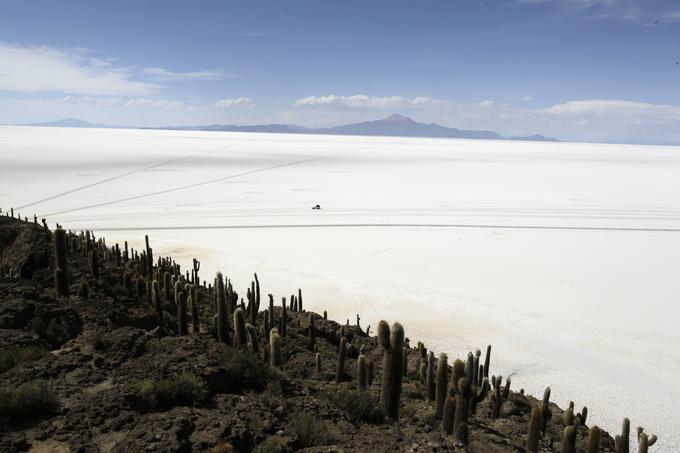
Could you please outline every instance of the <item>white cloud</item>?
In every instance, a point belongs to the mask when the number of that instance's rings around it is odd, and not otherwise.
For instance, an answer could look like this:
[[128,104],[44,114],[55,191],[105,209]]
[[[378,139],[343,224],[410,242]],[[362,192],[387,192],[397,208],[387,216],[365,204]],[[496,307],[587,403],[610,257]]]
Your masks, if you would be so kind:
[[491,100],[484,100],[476,104],[480,107],[485,107],[485,108],[489,107],[493,107],[495,103]]
[[[176,81],[199,80],[217,80],[223,78],[225,75],[219,71],[211,71],[179,72],[173,72],[162,68],[154,67],[150,67],[145,69],[141,72],[145,75],[149,76],[153,79],[159,81]],[[234,77],[234,75],[226,75],[228,77]]]
[[371,96],[362,94],[358,94],[349,96],[341,96],[332,94],[324,96],[311,96],[299,99],[295,101],[294,105],[299,107],[310,106],[321,106],[351,108],[377,108],[375,109],[387,108],[426,105],[436,105],[445,101],[438,99],[427,96],[421,96],[410,98],[399,96]]
[[652,120],[680,120],[680,107],[669,105],[638,102],[622,100],[582,100],[578,101],[572,101],[555,105],[542,111],[554,115],[568,116],[589,115],[598,115],[621,116],[632,118],[646,118]]
[[81,50],[60,50],[44,46],[24,46],[0,42],[0,90],[24,93],[50,92],[89,95],[110,95],[134,96],[147,95],[156,91],[160,87],[154,84],[132,80],[129,69],[114,65],[113,61],[88,57],[87,53]]
[[244,97],[240,97],[238,98],[229,98],[218,101],[214,104],[214,107],[223,108],[227,108],[243,106],[252,106],[252,99]]
[[439,99],[428,97],[430,96],[419,96],[421,97],[416,97],[411,100],[411,104],[414,105],[429,105],[427,104],[436,105],[442,103],[443,101]]
[[132,98],[125,103],[126,107],[136,107],[149,108],[172,109],[179,109],[187,107],[182,101],[177,101],[162,99],[136,98]]

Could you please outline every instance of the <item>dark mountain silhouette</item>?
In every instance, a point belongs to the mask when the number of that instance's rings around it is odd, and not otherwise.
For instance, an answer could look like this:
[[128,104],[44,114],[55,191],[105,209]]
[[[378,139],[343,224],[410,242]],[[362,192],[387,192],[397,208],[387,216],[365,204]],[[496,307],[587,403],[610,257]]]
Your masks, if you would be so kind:
[[[300,126],[283,124],[249,125],[244,126],[215,124],[209,125],[187,126],[170,126],[155,128],[142,128],[149,129],[207,131],[278,133],[315,134],[330,135],[388,136],[447,138],[482,139],[499,140],[558,141],[538,134],[524,137],[504,137],[495,132],[486,130],[463,130],[442,126],[435,123],[419,123],[410,118],[398,114],[394,114],[380,120],[362,122],[327,128],[308,128]],[[32,126],[71,127],[119,127],[90,123],[75,119],[62,120],[44,123],[32,124]]]

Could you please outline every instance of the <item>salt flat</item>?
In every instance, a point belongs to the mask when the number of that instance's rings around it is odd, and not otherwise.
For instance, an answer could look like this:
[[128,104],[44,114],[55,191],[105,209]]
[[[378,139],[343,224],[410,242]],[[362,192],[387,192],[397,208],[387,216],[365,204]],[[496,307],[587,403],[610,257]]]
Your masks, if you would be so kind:
[[493,344],[492,373],[513,377],[513,387],[538,396],[548,384],[558,405],[574,398],[577,408],[588,405],[591,422],[616,433],[622,416],[660,436],[657,452],[680,451],[678,416],[680,356],[680,148],[664,147],[468,140],[89,129],[0,127],[0,205],[30,217],[35,213],[74,229],[91,228],[111,241],[127,240],[138,247],[149,232],[155,253],[177,256],[186,267],[193,256],[202,258],[201,276],[209,281],[219,268],[245,290],[253,271],[258,272],[264,291],[286,297],[301,287],[307,307],[341,320],[361,315],[361,324],[375,326],[380,318],[402,322],[412,341],[423,340],[429,347],[461,357],[469,350]]

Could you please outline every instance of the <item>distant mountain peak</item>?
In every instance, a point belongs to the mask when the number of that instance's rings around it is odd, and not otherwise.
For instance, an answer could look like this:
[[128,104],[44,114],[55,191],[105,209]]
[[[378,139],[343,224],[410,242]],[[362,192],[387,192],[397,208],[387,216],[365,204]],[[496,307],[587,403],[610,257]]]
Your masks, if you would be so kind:
[[415,124],[416,122],[412,119],[400,114],[395,113],[386,117],[381,120],[380,121],[380,122],[385,123],[394,123],[411,124]]

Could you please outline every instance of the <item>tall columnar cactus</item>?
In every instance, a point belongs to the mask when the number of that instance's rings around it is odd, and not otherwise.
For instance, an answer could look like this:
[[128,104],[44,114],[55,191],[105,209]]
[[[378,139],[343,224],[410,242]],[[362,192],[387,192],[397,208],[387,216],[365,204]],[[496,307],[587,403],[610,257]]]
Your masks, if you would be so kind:
[[616,453],[630,453],[630,421],[628,418],[624,418],[622,422],[622,429],[620,439],[620,447]]
[[161,335],[163,332],[163,312],[159,282],[155,279],[152,284],[153,300],[154,305],[158,319],[159,327]]
[[173,302],[172,287],[172,278],[171,274],[167,271],[165,271],[163,275],[163,288],[166,302]]
[[359,390],[364,391],[367,387],[367,378],[366,359],[363,354],[358,357],[357,362],[357,368],[358,386]]
[[321,373],[321,354],[317,352],[315,355],[316,368],[316,372],[318,373]]
[[309,340],[308,345],[310,351],[314,351],[316,334],[316,328],[314,322],[314,318],[311,312],[308,316],[308,336]]
[[256,273],[254,275],[255,282],[254,291],[254,309],[251,315],[251,320],[253,325],[256,325],[257,315],[260,309],[261,299],[260,289],[260,285],[258,277]]
[[285,338],[287,331],[287,315],[286,300],[284,296],[282,299],[282,305],[281,326],[281,336]]
[[373,383],[374,373],[374,363],[372,359],[368,358],[366,361],[367,384],[367,387],[371,387]]
[[345,361],[346,356],[347,352],[347,338],[343,336],[340,340],[336,370],[336,384],[342,381],[344,377]]
[[488,378],[483,378],[482,383],[479,385],[475,384],[471,386],[470,412],[473,416],[476,412],[477,404],[484,400],[488,394],[489,388],[489,382]]
[[401,392],[402,376],[402,367],[404,340],[404,328],[398,323],[394,323],[391,329],[385,320],[381,320],[378,326],[378,339],[380,346],[384,348],[383,359],[383,369],[381,395],[381,402],[386,416],[394,420],[398,420],[399,412],[399,404]]
[[563,432],[562,453],[576,453],[576,441],[577,429],[575,425],[566,426]]
[[595,425],[590,428],[586,446],[586,453],[598,453],[601,439],[602,435],[600,428],[596,425]]
[[637,428],[638,438],[638,453],[648,453],[648,447],[653,446],[657,440],[657,436],[653,434],[653,435],[649,436],[648,434],[644,433],[644,429],[640,427]]
[[298,292],[298,297],[299,309],[300,311],[304,311],[303,306],[303,302],[301,289],[299,287]]
[[472,374],[471,385],[478,385],[479,381],[479,364],[481,355],[481,351],[480,350],[476,350],[473,362]]
[[198,333],[200,329],[199,326],[199,310],[198,308],[199,304],[199,300],[198,291],[197,285],[190,285],[190,303],[191,309],[192,329],[193,333]]
[[471,388],[469,380],[465,377],[461,377],[457,383],[456,400],[456,407],[453,430],[456,437],[462,443],[467,444],[468,432],[468,418],[471,394]]
[[153,252],[149,245],[149,239],[147,234],[145,237],[146,252],[147,270],[147,274],[151,279],[153,276]]
[[187,297],[185,291],[179,291],[177,299],[178,299],[177,308],[178,335],[182,336],[188,334],[187,311]]
[[492,376],[492,383],[493,391],[491,395],[492,405],[491,419],[497,419],[500,414],[500,409],[502,405],[503,401],[501,392],[502,376],[497,376],[499,377]]
[[527,453],[538,453],[538,445],[540,437],[540,433],[542,422],[542,410],[537,406],[533,406],[530,418],[528,437],[527,444]]
[[456,406],[455,392],[453,388],[449,388],[448,395],[444,402],[443,411],[443,429],[446,434],[450,436],[453,432],[453,429],[455,413],[455,404]]
[[251,352],[255,354],[259,354],[259,347],[256,327],[251,324],[246,324],[246,331],[248,334],[248,346]]
[[89,267],[92,277],[99,280],[99,263],[98,254],[96,248],[94,248],[89,251],[88,255],[88,259]]
[[241,308],[237,308],[235,311],[233,316],[234,320],[234,346],[238,348],[247,349],[247,336],[245,324],[245,313]]
[[215,285],[217,289],[216,294],[216,306],[217,304],[216,323],[217,337],[219,342],[225,343],[229,344],[229,330],[228,326],[229,312],[227,305],[225,290],[225,286],[222,273],[218,272],[215,281]]
[[201,263],[195,258],[193,258],[192,266],[193,282],[194,285],[200,285],[200,280],[198,272],[199,272]]
[[581,425],[585,426],[587,421],[588,408],[585,406],[584,406],[580,414],[581,418]]
[[435,397],[436,405],[436,409],[435,414],[437,419],[442,420],[444,403],[447,396],[448,370],[447,356],[445,353],[441,353],[437,362],[436,377],[436,393]]
[[547,428],[548,421],[552,418],[552,414],[549,407],[549,403],[551,391],[550,387],[547,387],[544,392],[541,408],[542,417],[542,421],[541,430],[544,435]]
[[269,300],[269,310],[268,308],[269,323],[270,329],[274,328],[275,324],[274,315],[274,298],[272,294],[268,294]]
[[270,366],[274,368],[283,369],[283,359],[281,347],[281,338],[276,329],[272,329],[270,333],[269,350],[270,348]]
[[484,366],[483,371],[484,369],[483,377],[489,378],[490,357],[491,355],[491,345],[488,345],[487,348],[485,357]]
[[68,297],[70,292],[69,289],[67,257],[67,243],[65,230],[58,228],[54,230],[54,244],[56,265],[54,273],[57,296],[62,297]]
[[435,401],[436,392],[435,379],[435,363],[434,352],[430,351],[428,355],[426,375],[426,386],[427,398],[431,401]]

